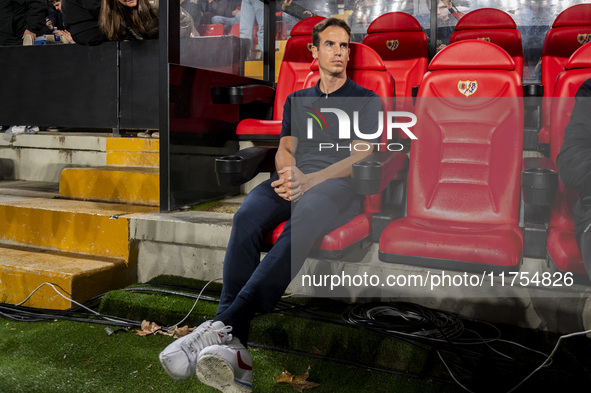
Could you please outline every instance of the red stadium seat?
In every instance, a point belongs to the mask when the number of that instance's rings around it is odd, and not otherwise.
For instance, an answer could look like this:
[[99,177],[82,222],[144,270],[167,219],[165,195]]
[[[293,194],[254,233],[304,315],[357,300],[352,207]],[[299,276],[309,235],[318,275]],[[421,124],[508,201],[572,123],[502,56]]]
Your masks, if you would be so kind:
[[413,112],[414,108],[412,97],[412,88],[420,85],[423,76],[427,70],[428,60],[428,40],[419,23],[413,16],[402,12],[391,12],[377,18],[368,26],[367,33],[362,42],[376,51],[381,57],[387,69],[394,79],[397,110]]
[[198,27],[198,31],[201,36],[219,36],[224,35],[224,29],[222,24],[205,24]]
[[[340,258],[352,251],[362,248],[371,242],[372,230],[372,214],[381,211],[381,194],[367,195],[364,206],[364,212],[356,217],[348,223],[334,230],[318,242],[312,254],[325,258]],[[348,76],[358,84],[372,90],[381,97],[384,111],[394,111],[394,104],[391,94],[393,88],[392,79],[379,55],[372,49],[362,44],[356,43],[350,43],[351,53],[347,69]],[[407,168],[408,158],[404,153],[392,153],[389,165],[387,183],[392,180],[401,180]],[[317,61],[314,61],[310,67],[313,72],[306,80],[304,87],[310,87],[316,84],[319,78]],[[283,230],[283,223],[267,236],[266,242],[273,244]],[[384,132],[384,142],[386,141]]]
[[523,238],[519,223],[522,148],[523,142],[523,106],[521,81],[511,57],[497,45],[479,40],[466,40],[451,44],[439,52],[433,59],[419,89],[415,111],[418,121],[413,130],[419,139],[411,142],[407,199],[407,216],[393,221],[386,226],[379,240],[379,259],[386,262],[467,270],[510,270],[518,268],[522,259]]
[[[555,267],[562,271],[580,274],[586,274],[574,232],[574,225],[572,213],[572,208],[578,197],[577,193],[565,187],[563,183],[559,181],[556,197],[551,209],[547,234],[548,238],[547,243],[548,256]],[[563,142],[565,128],[568,124],[574,103],[574,96],[583,82],[591,77],[591,44],[586,44],[575,52],[566,63],[564,71],[558,75],[554,89],[554,98],[552,102],[550,125],[550,157],[554,164]]]
[[523,52],[521,35],[512,17],[507,13],[500,10],[489,8],[485,8],[472,11],[468,13],[456,24],[454,33],[450,37],[450,43],[468,39],[477,39],[495,43],[508,52],[515,64],[516,70],[522,78],[523,70]]
[[283,114],[283,106],[288,95],[294,91],[302,88],[305,80],[310,71],[310,65],[313,60],[311,50],[312,39],[311,37],[313,27],[319,22],[326,18],[320,17],[310,17],[303,20],[296,24],[291,31],[291,35],[286,44],[283,58],[277,81],[277,87],[274,102],[273,120],[266,120],[246,119],[239,123],[237,130],[237,134],[240,139],[245,139],[249,140],[258,139],[278,139],[280,133]]
[[566,63],[572,54],[585,43],[591,41],[591,4],[579,4],[568,8],[559,14],[556,18],[551,28],[546,35],[543,48],[542,59],[542,73],[541,80],[544,87],[544,95],[542,103],[542,126],[538,138],[538,142],[542,144],[546,144],[550,142],[550,116],[552,104],[550,97],[555,96],[554,91],[554,87],[557,76],[563,71]]
[[240,25],[238,22],[237,24],[233,24],[228,35],[234,36],[236,37],[240,37]]

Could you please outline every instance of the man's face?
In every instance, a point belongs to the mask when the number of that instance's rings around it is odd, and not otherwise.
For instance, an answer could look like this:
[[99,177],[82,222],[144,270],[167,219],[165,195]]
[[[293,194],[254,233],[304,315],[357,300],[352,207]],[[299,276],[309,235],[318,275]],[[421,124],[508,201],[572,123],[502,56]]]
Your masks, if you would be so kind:
[[437,18],[442,21],[446,21],[449,17],[449,10],[453,4],[450,2],[445,3],[445,2],[441,0],[438,4],[437,13]]
[[62,11],[61,4],[62,6],[61,1],[62,0],[58,1],[57,1],[53,3],[54,6],[57,11],[60,12]]
[[319,47],[312,46],[312,52],[313,58],[317,59],[319,68],[332,75],[338,75],[346,72],[347,64],[349,60],[349,36],[343,28],[336,26],[330,26],[319,34]]

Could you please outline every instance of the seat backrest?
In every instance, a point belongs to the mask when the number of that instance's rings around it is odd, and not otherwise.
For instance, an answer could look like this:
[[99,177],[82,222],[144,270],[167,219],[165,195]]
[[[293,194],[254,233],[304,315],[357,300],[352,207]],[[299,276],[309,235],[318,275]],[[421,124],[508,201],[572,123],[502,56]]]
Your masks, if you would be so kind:
[[288,95],[294,91],[302,88],[305,80],[310,71],[310,65],[313,60],[311,49],[312,43],[312,31],[315,25],[324,19],[324,17],[312,17],[301,20],[293,27],[286,45],[277,81],[273,119],[277,120],[281,120],[283,116],[283,106]]
[[[574,105],[574,98],[582,83],[591,77],[591,42],[576,50],[566,63],[564,71],[557,76],[554,91],[555,97],[552,101],[550,125],[550,157],[556,163],[557,156],[560,151],[564,138],[564,131],[569,122]],[[551,211],[549,226],[554,227],[560,227],[574,229],[572,209],[578,197],[576,192],[566,188],[560,179],[558,189]]]
[[541,81],[544,87],[544,100],[542,110],[544,126],[550,124],[551,102],[547,97],[555,96],[554,91],[555,82],[557,77],[564,69],[565,64],[573,53],[584,44],[591,40],[591,4],[580,4],[569,7],[558,15],[553,23],[552,28],[547,32],[544,43],[542,55],[542,72]]
[[419,23],[413,16],[402,12],[390,12],[377,18],[368,26],[367,33],[362,42],[376,51],[381,57],[387,69],[394,79],[397,102],[397,108],[400,110],[413,111],[412,88],[420,85],[423,75],[427,71],[428,59],[428,40]]
[[478,40],[464,40],[449,45],[438,53],[432,60],[418,92],[416,108],[417,123],[413,130],[418,139],[411,142],[407,213],[409,217],[489,224],[517,224],[519,215],[522,147],[523,143],[523,104],[521,80],[515,70],[515,65],[508,53],[498,46],[489,42]]
[[523,71],[523,51],[521,34],[517,28],[516,24],[512,17],[507,13],[498,9],[484,8],[472,11],[468,13],[458,21],[450,38],[450,43],[468,39],[477,39],[495,43],[509,53],[515,64],[516,70],[522,77]]

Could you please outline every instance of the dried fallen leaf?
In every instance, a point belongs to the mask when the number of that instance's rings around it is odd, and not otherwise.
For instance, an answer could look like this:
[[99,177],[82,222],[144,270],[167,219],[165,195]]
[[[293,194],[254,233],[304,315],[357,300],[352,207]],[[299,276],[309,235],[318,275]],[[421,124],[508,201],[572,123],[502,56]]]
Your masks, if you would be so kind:
[[293,379],[293,375],[285,369],[284,368],[282,373],[279,377],[275,377],[276,382],[280,382],[291,383]]
[[308,381],[303,381],[305,382],[297,383],[298,384],[292,383],[292,387],[293,387],[295,391],[299,392],[303,392],[304,389],[311,389],[315,387],[319,386],[319,384],[314,382]]
[[304,374],[294,376],[292,383],[296,384],[299,383],[305,382],[309,376],[310,365]]
[[136,334],[141,336],[145,336],[153,334],[161,330],[161,326],[157,325],[156,323],[143,320],[141,324],[141,330],[136,330]]
[[191,329],[186,325],[183,327],[179,328],[176,326],[174,326],[167,331],[168,332],[159,331],[160,334],[171,336],[176,339],[184,336],[190,333],[192,329]]
[[298,375],[294,375],[285,369],[283,371],[280,376],[275,378],[276,382],[282,382],[291,384],[294,390],[298,392],[303,392],[304,389],[310,389],[319,386],[319,384],[314,382],[308,381],[310,366],[309,365],[307,371],[303,374]]

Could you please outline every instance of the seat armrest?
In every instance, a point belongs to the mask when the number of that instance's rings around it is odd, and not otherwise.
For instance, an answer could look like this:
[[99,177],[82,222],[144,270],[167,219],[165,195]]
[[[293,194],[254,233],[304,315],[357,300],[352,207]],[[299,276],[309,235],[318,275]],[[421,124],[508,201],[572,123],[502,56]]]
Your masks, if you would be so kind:
[[542,127],[542,102],[544,89],[543,85],[536,83],[523,84],[524,114],[524,150],[533,151],[538,151],[538,137],[540,130]]
[[522,85],[523,92],[523,96],[526,97],[543,97],[544,91],[544,87],[542,84],[538,83],[526,83]]
[[250,84],[252,85],[217,87],[211,88],[211,92],[212,102],[215,104],[235,104],[235,105],[252,103],[253,102],[259,102],[269,104],[273,103],[275,95],[275,88],[267,85],[260,84]]
[[522,188],[524,203],[536,206],[549,206],[553,203],[558,185],[558,174],[554,163],[551,159],[547,158],[529,157],[531,158],[524,158],[522,164]]
[[522,162],[522,183],[523,207],[523,253],[524,257],[541,259],[546,259],[547,239],[547,226],[549,218],[550,210],[549,206],[553,203],[558,185],[558,176],[554,162],[549,158],[542,158],[533,157],[529,158],[524,158]]
[[275,169],[274,161],[277,147],[265,146],[259,147],[250,147],[239,151],[231,155],[218,158],[215,161],[215,170],[218,184],[222,186],[233,186],[240,185],[252,179],[260,172],[273,172]]
[[408,169],[408,156],[401,152],[376,152],[365,159],[354,164],[352,171],[353,184],[355,192],[362,195],[371,195],[380,193],[389,185],[391,181],[403,179]]

